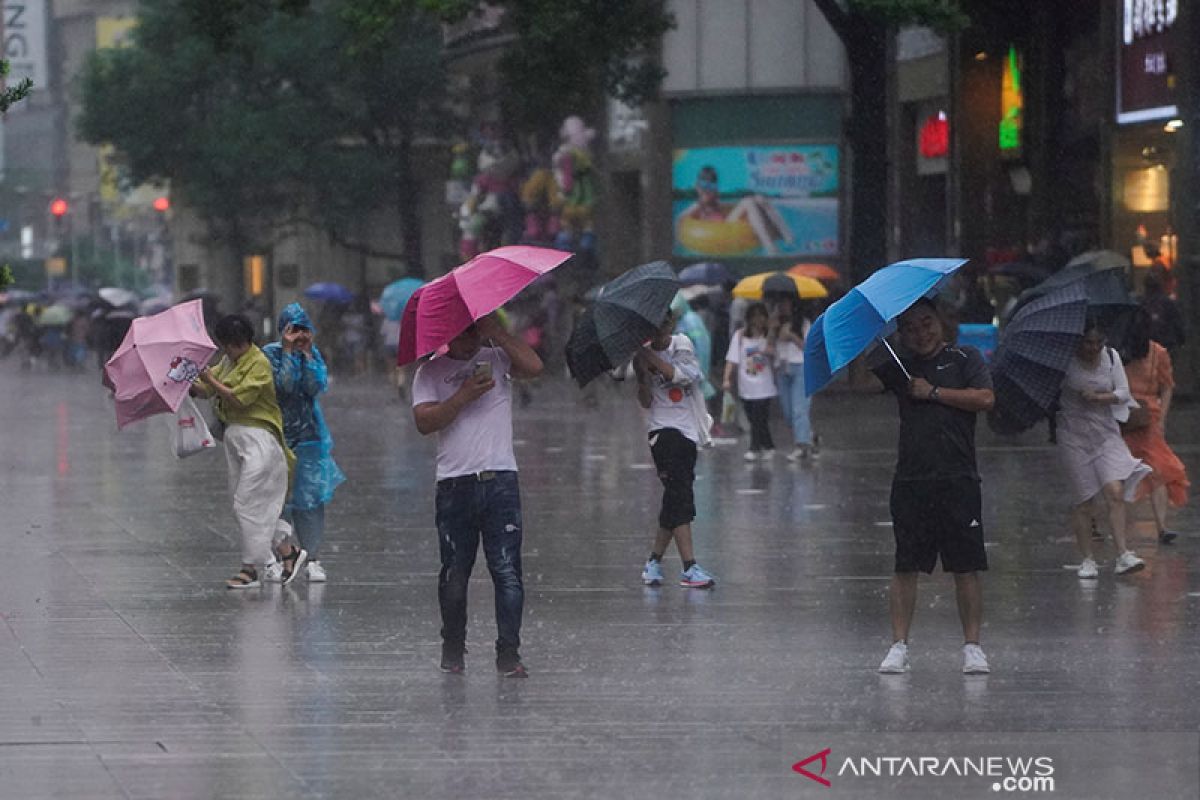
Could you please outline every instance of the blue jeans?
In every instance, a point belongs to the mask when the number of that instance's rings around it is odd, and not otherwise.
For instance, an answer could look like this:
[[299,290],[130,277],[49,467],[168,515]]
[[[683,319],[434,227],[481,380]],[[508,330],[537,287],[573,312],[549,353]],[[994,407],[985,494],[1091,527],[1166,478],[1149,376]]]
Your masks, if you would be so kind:
[[496,650],[502,654],[515,654],[519,648],[524,596],[521,561],[522,525],[518,473],[510,471],[485,473],[441,480],[436,486],[436,518],[442,567],[439,576],[438,592],[442,621],[441,635],[445,643],[453,647],[465,645],[467,614],[467,588],[481,539],[488,568],[494,584],[497,630]]
[[325,506],[321,505],[313,509],[301,509],[289,508],[284,515],[285,519],[290,517],[293,525],[295,534],[302,548],[308,553],[308,559],[316,561],[319,557],[318,552],[323,540],[325,527]]
[[779,388],[779,397],[784,416],[792,430],[794,444],[799,445],[812,445],[812,432],[810,418],[810,407],[811,399],[805,394],[804,373],[803,364],[788,363],[784,369],[780,371],[777,377]]

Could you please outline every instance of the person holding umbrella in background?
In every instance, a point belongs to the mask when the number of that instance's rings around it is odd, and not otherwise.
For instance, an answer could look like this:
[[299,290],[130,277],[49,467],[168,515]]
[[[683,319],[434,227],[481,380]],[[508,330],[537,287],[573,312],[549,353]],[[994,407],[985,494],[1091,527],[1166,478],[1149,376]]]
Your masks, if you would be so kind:
[[711,588],[715,583],[714,577],[696,563],[693,553],[691,523],[695,516],[693,488],[697,449],[707,422],[701,391],[703,373],[690,340],[683,334],[673,334],[676,319],[669,310],[647,346],[639,348],[632,361],[638,384],[637,393],[639,403],[647,412],[646,421],[652,457],[664,489],[655,543],[642,572],[642,581],[649,586],[661,585],[663,578],[661,562],[667,547],[674,541],[682,562],[680,585],[686,588]]
[[735,392],[742,402],[750,427],[750,443],[744,457],[746,461],[769,460],[774,454],[774,445],[769,426],[771,400],[778,395],[773,371],[774,343],[770,335],[767,306],[762,303],[754,303],[747,310],[745,327],[732,336],[727,353],[722,388],[727,393]]
[[[215,367],[203,369],[193,389],[197,395],[214,398],[218,417],[225,426],[224,440],[234,512],[241,530],[242,564],[239,573],[225,583],[229,589],[251,589],[261,586],[258,568],[270,560],[272,536],[286,499],[294,456],[285,444],[282,416],[277,402],[270,362],[253,341],[255,333],[250,322],[237,314],[219,319],[214,328],[214,338],[225,354]],[[290,582],[304,563],[307,553],[290,545],[281,555],[284,566],[283,583]]]
[[1149,466],[1132,456],[1120,433],[1119,422],[1128,419],[1130,408],[1137,405],[1130,393],[1128,380],[1119,355],[1106,345],[1106,337],[1095,318],[1089,316],[1063,381],[1057,418],[1058,448],[1071,492],[1071,525],[1083,560],[1078,570],[1080,579],[1098,578],[1098,567],[1092,556],[1092,500],[1101,494],[1106,502],[1113,539],[1118,553],[1114,568],[1117,575],[1135,572],[1144,568],[1144,562],[1128,546],[1126,539],[1127,502],[1134,500],[1139,483],[1152,471]]
[[794,448],[787,456],[789,461],[806,460],[816,454],[810,417],[810,399],[805,391],[803,370],[804,354],[804,340],[812,323],[802,312],[801,304],[793,297],[785,297],[776,304],[774,316],[776,325],[775,346],[775,355],[777,363],[777,382],[781,407],[792,433]]
[[[328,389],[328,371],[320,350],[312,341],[315,331],[311,320],[300,303],[291,303],[281,312],[277,325],[282,340],[267,345],[262,349],[272,368],[276,396],[281,410],[286,444],[296,455],[297,460],[290,501],[286,509],[302,550],[307,554],[306,575],[310,582],[324,582],[328,577],[318,558],[325,531],[325,507],[332,498],[334,491],[346,478],[332,458],[333,440],[325,422],[318,396]],[[283,564],[275,576],[268,565],[268,579],[282,579]]]
[[572,376],[581,387],[618,366],[631,362],[637,379],[639,404],[648,412],[646,421],[651,453],[664,490],[655,545],[642,571],[642,582],[653,587],[663,582],[661,559],[673,539],[683,562],[680,585],[689,588],[709,588],[715,583],[711,576],[694,562],[690,524],[695,516],[693,485],[698,443],[710,443],[711,420],[704,408],[702,384],[705,376],[688,335],[674,333],[676,320],[671,308],[674,302],[682,309],[688,308],[678,295],[679,281],[668,263],[660,261],[637,266],[597,289],[595,302],[582,313],[569,338],[565,357]]

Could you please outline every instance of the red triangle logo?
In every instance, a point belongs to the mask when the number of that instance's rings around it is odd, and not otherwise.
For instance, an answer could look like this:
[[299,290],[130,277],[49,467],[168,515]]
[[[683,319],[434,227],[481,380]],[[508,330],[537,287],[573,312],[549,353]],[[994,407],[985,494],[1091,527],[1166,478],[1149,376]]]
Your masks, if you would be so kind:
[[[826,787],[831,787],[831,782],[827,779],[822,777],[827,767],[827,761],[828,757],[831,752],[831,747],[814,754],[792,765],[792,770]],[[814,773],[804,768],[818,759],[820,762],[819,772]]]

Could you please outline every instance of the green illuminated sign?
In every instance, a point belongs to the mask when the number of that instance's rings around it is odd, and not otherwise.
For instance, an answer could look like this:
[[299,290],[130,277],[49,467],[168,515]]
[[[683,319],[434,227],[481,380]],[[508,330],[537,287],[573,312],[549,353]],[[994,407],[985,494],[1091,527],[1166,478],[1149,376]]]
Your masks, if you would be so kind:
[[1002,80],[1001,109],[1001,119],[999,125],[999,146],[1001,151],[1009,153],[1020,150],[1023,124],[1023,93],[1021,85],[1020,59],[1014,46],[1010,46],[1004,68]]

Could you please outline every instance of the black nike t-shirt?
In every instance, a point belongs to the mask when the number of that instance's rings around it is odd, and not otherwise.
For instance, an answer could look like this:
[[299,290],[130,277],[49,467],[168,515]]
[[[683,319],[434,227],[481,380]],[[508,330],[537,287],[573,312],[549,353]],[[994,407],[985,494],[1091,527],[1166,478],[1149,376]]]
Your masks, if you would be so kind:
[[[968,477],[978,480],[975,446],[976,413],[953,408],[940,402],[921,401],[910,398],[902,381],[897,381],[895,365],[885,363],[873,370],[897,396],[901,423],[895,481],[908,481]],[[991,375],[980,353],[972,347],[946,346],[929,359],[906,357],[901,360],[911,376],[923,378],[933,386],[952,389],[992,389]]]

